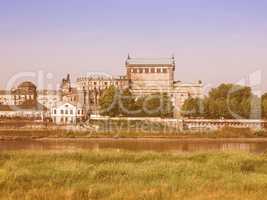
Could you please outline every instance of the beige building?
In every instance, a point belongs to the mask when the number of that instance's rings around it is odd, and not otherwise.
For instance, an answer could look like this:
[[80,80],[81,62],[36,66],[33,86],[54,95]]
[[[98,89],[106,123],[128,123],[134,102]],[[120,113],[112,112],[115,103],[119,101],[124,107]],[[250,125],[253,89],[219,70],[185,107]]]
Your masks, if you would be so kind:
[[115,77],[104,75],[94,75],[77,78],[76,84],[78,96],[77,98],[80,104],[83,105],[86,111],[92,113],[97,112],[99,103],[99,98],[105,89],[112,85],[121,89],[129,88],[135,96],[141,96],[153,93],[163,92],[168,93],[171,98],[176,109],[176,115],[179,115],[180,108],[188,97],[203,97],[203,84],[199,80],[195,83],[183,83],[174,79],[174,74],[176,65],[174,57],[168,58],[157,58],[153,59],[139,58],[131,58],[129,55],[125,63],[126,67],[126,75],[124,76]]
[[79,96],[78,98],[81,105],[84,105],[85,109],[90,112],[97,112],[99,103],[99,99],[101,95],[105,89],[111,86],[113,86],[117,87],[121,89],[125,89],[128,88],[128,81],[126,77],[124,76],[114,77],[106,75],[94,74],[95,75],[91,75],[84,77],[82,77],[78,78],[76,83],[77,89]]
[[36,87],[32,82],[26,81],[20,84],[15,88],[9,91],[10,90],[1,90],[0,93],[0,105],[29,105],[36,104],[37,102],[37,92]]
[[175,68],[176,66],[174,57],[170,58],[159,58],[153,59],[135,58],[131,58],[129,55],[126,61],[127,78],[129,82],[129,87],[135,95],[140,96],[153,93],[161,92],[168,93],[172,100],[175,107],[176,112],[176,116],[179,116],[180,109],[186,99],[190,97],[198,97],[203,98],[203,86],[201,81],[194,83],[184,83],[179,81],[175,81],[174,76]]
[[166,58],[152,59],[132,58],[131,59],[129,55],[126,61],[127,78],[129,81],[129,88],[138,93],[139,90],[144,91],[142,90],[157,91],[164,90],[168,90],[173,87],[174,82],[174,78],[175,62],[174,58],[169,58],[171,59]]

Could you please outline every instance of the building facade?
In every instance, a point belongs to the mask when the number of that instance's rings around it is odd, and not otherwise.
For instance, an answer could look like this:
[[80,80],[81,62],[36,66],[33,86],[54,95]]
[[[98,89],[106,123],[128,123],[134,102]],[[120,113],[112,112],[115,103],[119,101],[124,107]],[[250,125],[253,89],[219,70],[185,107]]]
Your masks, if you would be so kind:
[[165,93],[169,94],[175,108],[175,115],[178,117],[180,114],[180,110],[182,106],[186,99],[190,97],[197,98],[195,97],[203,98],[203,86],[201,81],[194,83],[183,83],[180,81],[175,81],[174,76],[176,65],[174,56],[170,58],[159,58],[153,59],[135,58],[131,58],[129,55],[126,61],[127,78],[129,83],[129,87],[133,93],[138,96],[147,95],[153,93]]
[[37,89],[35,85],[31,82],[27,81],[25,82],[23,82],[20,84],[15,88],[11,90],[1,90],[0,93],[0,105],[32,105],[37,103]]
[[128,88],[128,81],[126,77],[127,76],[111,77],[113,76],[94,74],[96,75],[92,75],[78,78],[76,83],[78,94],[79,103],[84,106],[84,107],[86,111],[92,113],[96,113],[98,109],[100,96],[102,95],[104,90],[111,86],[114,86],[121,89],[125,89]]
[[120,89],[124,89],[129,88],[134,95],[138,96],[142,96],[154,93],[165,93],[169,94],[175,108],[176,114],[178,117],[182,105],[188,97],[203,97],[203,84],[199,81],[195,83],[183,83],[174,79],[174,74],[176,65],[174,56],[170,58],[157,58],[153,59],[139,58],[131,58],[129,55],[125,62],[126,70],[126,75],[124,76],[115,77],[104,75],[95,75],[77,78],[76,84],[78,96],[77,98],[80,104],[84,106],[85,110],[89,113],[96,113],[99,108],[99,99],[104,90],[112,85]]
[[37,93],[37,99],[38,103],[42,104],[44,106],[50,110],[51,110],[51,108],[56,106],[58,102],[62,101],[61,100],[60,95],[60,91],[54,90],[38,90]]
[[85,116],[85,110],[81,107],[83,106],[74,105],[70,103],[65,102],[61,102],[56,106],[51,109],[51,117],[54,123],[57,124],[75,124],[84,120]]
[[126,61],[127,78],[129,82],[129,88],[134,91],[138,93],[138,90],[141,90],[141,93],[144,90],[153,91],[168,90],[173,87],[174,79],[175,61],[174,57],[169,59],[167,58],[153,59],[131,58],[129,55]]

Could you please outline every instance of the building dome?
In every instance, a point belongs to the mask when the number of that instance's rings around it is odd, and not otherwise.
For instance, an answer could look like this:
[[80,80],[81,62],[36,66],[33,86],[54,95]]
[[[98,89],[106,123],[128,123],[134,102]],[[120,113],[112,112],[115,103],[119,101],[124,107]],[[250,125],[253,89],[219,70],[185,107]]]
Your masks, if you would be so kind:
[[22,88],[36,89],[37,88],[33,83],[29,81],[24,81],[26,82],[21,82],[23,83],[19,84],[17,88],[19,89]]

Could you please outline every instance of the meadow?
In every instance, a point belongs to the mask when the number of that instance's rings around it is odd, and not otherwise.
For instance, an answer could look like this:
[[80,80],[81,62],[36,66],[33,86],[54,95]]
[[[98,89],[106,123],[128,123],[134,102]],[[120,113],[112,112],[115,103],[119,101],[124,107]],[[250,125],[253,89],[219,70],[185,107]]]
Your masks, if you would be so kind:
[[182,199],[199,200],[212,200],[216,199],[221,200],[229,199],[234,200],[250,200],[267,199],[267,155],[255,155],[246,153],[234,152],[182,154],[171,153],[141,152],[133,152],[110,150],[100,151],[34,151],[0,152],[0,199],[11,200],[55,200],[59,199],[82,200],[96,199],[115,200],[126,199],[133,200],[137,199],[150,200]]

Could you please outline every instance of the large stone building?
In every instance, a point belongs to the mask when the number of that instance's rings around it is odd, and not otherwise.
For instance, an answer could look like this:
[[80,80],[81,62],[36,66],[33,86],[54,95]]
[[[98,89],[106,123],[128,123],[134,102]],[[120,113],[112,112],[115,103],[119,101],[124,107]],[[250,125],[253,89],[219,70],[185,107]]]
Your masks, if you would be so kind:
[[76,83],[77,89],[79,95],[78,100],[79,98],[79,103],[84,106],[88,113],[89,112],[97,112],[99,103],[99,99],[101,95],[105,89],[111,86],[113,86],[117,87],[121,89],[125,89],[128,88],[128,81],[126,77],[124,76],[114,77],[106,75],[101,74],[103,75],[97,74],[99,75],[93,74],[95,75],[91,75],[84,77],[82,77],[78,78]]
[[126,61],[127,78],[129,82],[129,87],[135,95],[141,96],[142,95],[160,92],[168,93],[172,100],[176,111],[176,115],[179,115],[181,107],[186,99],[190,97],[194,98],[198,97],[203,98],[203,86],[201,81],[194,83],[183,83],[180,81],[175,81],[174,76],[176,65],[174,56],[170,58],[159,58],[153,59],[135,58],[131,58],[129,55]]
[[97,113],[99,109],[99,99],[105,89],[111,86],[114,86],[120,89],[124,89],[129,88],[135,96],[141,96],[153,93],[166,93],[170,96],[176,111],[176,114],[179,115],[179,111],[185,100],[189,97],[203,97],[203,87],[200,81],[193,83],[185,83],[175,80],[174,75],[176,65],[174,57],[168,58],[145,59],[143,58],[131,58],[129,55],[125,63],[126,71],[126,75],[116,77],[100,74],[94,74],[87,76],[78,78],[76,81],[76,86],[72,87],[69,73],[62,81],[59,91],[43,90],[38,91],[36,87],[33,83],[27,81],[22,83],[16,88],[11,91],[0,91],[0,105],[18,105],[41,104],[50,111],[65,103],[69,103],[72,105],[82,107],[85,116],[92,113]]
[[9,91],[10,90],[4,90],[0,91],[0,104],[3,105],[17,105],[36,104],[37,102],[37,89],[35,85],[32,82],[26,81],[20,84],[15,88]]
[[0,117],[13,117],[34,118],[43,119],[48,116],[48,109],[44,106],[38,102],[37,93],[37,88],[32,82],[26,81],[25,81],[10,91],[6,90],[2,90],[0,93]]
[[161,90],[165,91],[173,87],[174,81],[175,62],[174,58],[166,59],[167,58],[157,59],[152,59],[132,58],[131,59],[129,55],[126,61],[127,78],[129,82],[129,86],[134,92],[142,94],[145,92],[153,92],[153,91],[157,92]]
[[131,58],[129,55],[125,63],[126,67],[126,76],[113,77],[105,75],[99,76],[92,76],[82,77],[78,78],[76,84],[78,93],[78,97],[80,104],[85,106],[86,110],[89,112],[95,112],[98,110],[99,98],[103,92],[103,90],[112,85],[113,85],[121,89],[129,88],[135,96],[141,96],[153,93],[163,92],[168,93],[172,100],[175,107],[176,113],[178,114],[181,107],[185,100],[189,97],[203,97],[203,87],[200,81],[193,83],[183,83],[179,81],[175,81],[174,77],[175,67],[175,57],[167,58],[146,59],[142,58]]

